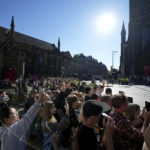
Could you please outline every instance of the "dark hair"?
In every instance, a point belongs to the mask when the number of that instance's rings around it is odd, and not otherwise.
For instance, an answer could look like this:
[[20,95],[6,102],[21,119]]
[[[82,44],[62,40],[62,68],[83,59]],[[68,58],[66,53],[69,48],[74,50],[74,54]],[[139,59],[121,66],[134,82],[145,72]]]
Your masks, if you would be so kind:
[[86,87],[85,89],[85,93],[88,94],[90,92],[91,88],[90,87]]
[[78,101],[78,99],[76,95],[72,94],[67,97],[67,101],[70,107],[71,106],[72,106],[73,103],[77,101]]
[[108,94],[112,94],[112,89],[110,88],[106,88],[106,89],[105,93]]
[[102,102],[106,102],[106,103],[110,100],[111,102],[111,96],[109,95],[106,95],[102,96],[101,100]]
[[115,95],[111,98],[112,104],[113,107],[115,108],[119,108],[123,105],[121,104],[126,104],[127,100],[126,96],[125,96],[118,94],[116,95]]
[[9,116],[11,112],[12,111],[10,111],[12,107],[8,107],[8,105],[4,103],[1,103],[0,106],[0,125],[1,125],[4,123],[4,119],[7,118],[9,118]]
[[98,97],[98,95],[97,94],[93,94],[91,97],[91,99],[92,99],[96,100]]
[[133,98],[131,97],[127,97],[129,103],[133,103]]

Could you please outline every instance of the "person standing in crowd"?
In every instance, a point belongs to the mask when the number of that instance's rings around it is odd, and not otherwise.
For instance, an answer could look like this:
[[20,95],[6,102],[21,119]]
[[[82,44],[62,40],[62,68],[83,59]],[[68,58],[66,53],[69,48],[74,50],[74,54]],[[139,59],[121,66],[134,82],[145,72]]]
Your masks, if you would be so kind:
[[110,88],[106,88],[105,93],[106,94],[110,95],[111,97],[112,95],[112,89]]
[[[56,109],[54,103],[52,101],[48,101],[43,107],[41,111],[41,116],[43,119],[42,123],[42,127],[44,134],[44,139],[43,144],[44,142],[42,150],[47,150],[56,149],[60,147],[62,143],[61,142],[61,132],[62,130],[67,128],[68,127],[70,122],[69,119],[69,107],[67,103],[66,103],[64,107],[65,107],[66,113],[64,117],[62,118],[60,122],[57,122],[57,121],[54,115],[56,113]],[[58,134],[56,135],[60,137],[57,137],[57,140],[52,138],[54,135],[54,134]]]
[[101,97],[104,90],[104,86],[100,85],[98,85],[97,88],[96,94]]
[[[137,150],[141,150],[142,148],[143,143],[144,139],[142,131],[143,132],[145,132],[145,127],[146,129],[145,123],[144,124],[141,131],[140,131],[134,127],[132,125],[125,117],[123,114],[127,110],[128,106],[128,101],[126,97],[126,96],[119,94],[118,95],[114,95],[112,98],[112,105],[114,108],[114,112],[110,113],[110,116],[114,118],[115,124],[116,126],[113,138],[114,145],[115,149],[120,150],[128,150],[132,149]],[[146,115],[146,118],[149,116],[147,115]],[[145,122],[147,119],[145,119],[144,123]]]
[[81,92],[85,92],[85,90],[86,82],[82,82],[81,86],[79,88],[80,93]]
[[93,94],[91,97],[91,99],[95,100],[99,102],[101,101],[101,99],[97,94]]
[[31,94],[29,98],[29,100],[28,98],[25,104],[25,111],[26,111],[36,102],[37,98],[37,91],[38,90],[34,89],[31,91]]
[[78,117],[76,113],[76,109],[78,106],[79,101],[76,95],[71,95],[73,94],[69,95],[67,98],[67,101],[69,105],[69,112],[70,122],[70,126],[73,127],[77,128],[79,124]]
[[7,103],[9,100],[9,98],[5,91],[3,91],[0,97],[0,103]]
[[90,87],[86,87],[85,90],[86,96],[85,97],[85,101],[86,101],[90,100],[92,95],[94,92],[94,90]]
[[140,113],[140,106],[137,104],[130,103],[129,105],[128,103],[128,107],[126,111],[125,110],[125,115],[128,120],[130,120],[132,125],[136,128],[141,129],[143,125],[144,121],[144,110],[145,112],[144,108],[141,114]]
[[78,105],[79,101],[76,95],[72,94],[67,97],[67,101],[69,105],[69,117],[70,123],[68,127],[67,129],[66,127],[66,129],[62,131],[62,133],[65,138],[64,137],[62,142],[64,147],[67,148],[71,146],[71,138],[73,135],[73,131],[76,130],[79,125],[79,119],[78,121],[79,116],[79,112],[78,114],[77,111],[76,112]]
[[47,90],[46,92],[48,95],[50,99],[50,100],[54,101],[54,97],[55,99],[53,92],[51,90]]
[[111,97],[110,95],[103,95],[101,99],[101,103],[105,103],[108,104],[108,108],[109,106],[111,111],[112,110],[112,106]]
[[62,84],[59,86],[60,92],[54,101],[54,102],[56,109],[57,120],[60,121],[63,116],[65,115],[65,111],[64,106],[66,102],[66,96],[67,96],[65,92],[66,90],[66,88],[64,84]]
[[6,105],[2,106],[0,112],[0,119],[2,123],[2,124],[4,126],[0,127],[0,136],[1,146],[1,150],[25,150],[26,148],[26,139],[25,134],[30,125],[35,117],[37,113],[41,103],[45,103],[47,101],[47,97],[44,93],[40,93],[38,99],[33,105],[27,112],[22,119],[19,120],[19,116],[18,113],[15,108],[9,107]]
[[[101,150],[102,148],[100,147],[101,143],[100,142],[100,138],[95,128],[96,123],[97,125],[100,119],[103,108],[102,107],[96,100],[90,100],[86,102],[85,103],[83,106],[81,117],[83,121],[83,125],[79,128],[77,135],[77,139],[79,147],[80,150]],[[106,150],[114,150],[114,148],[112,140],[112,134],[114,130],[113,120],[111,119],[110,118],[107,122],[105,130],[105,136],[107,137],[105,140],[105,146]]]

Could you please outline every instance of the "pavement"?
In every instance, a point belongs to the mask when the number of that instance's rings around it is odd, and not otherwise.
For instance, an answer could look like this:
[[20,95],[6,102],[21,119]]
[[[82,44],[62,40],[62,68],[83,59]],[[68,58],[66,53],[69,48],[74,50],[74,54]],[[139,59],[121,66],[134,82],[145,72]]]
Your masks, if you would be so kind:
[[[111,84],[108,84],[108,87],[112,89],[113,94],[116,94],[120,92],[118,91],[124,91],[126,96],[133,97],[133,103],[139,104],[142,109],[145,105],[145,101],[149,101],[150,103],[150,86],[140,85],[123,85],[113,84],[115,85]],[[102,82],[96,81],[96,84],[99,85],[101,84],[102,86]],[[87,84],[91,83],[91,81],[86,81]],[[104,90],[104,92],[107,87],[107,84],[104,85],[106,86]]]
[[[133,102],[140,105],[142,109],[145,105],[145,101],[149,101],[150,103],[150,87],[142,85],[110,85],[109,86],[112,90],[114,95],[115,94],[119,93],[119,91],[124,91],[125,93],[125,95],[132,97],[133,97]],[[106,86],[105,89],[107,88]]]

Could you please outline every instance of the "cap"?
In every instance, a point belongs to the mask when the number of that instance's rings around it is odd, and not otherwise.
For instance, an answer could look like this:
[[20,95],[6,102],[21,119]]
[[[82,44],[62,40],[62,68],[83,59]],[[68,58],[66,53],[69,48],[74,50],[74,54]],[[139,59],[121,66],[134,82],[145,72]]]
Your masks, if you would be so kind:
[[85,117],[96,116],[100,114],[101,113],[102,113],[103,108],[102,107],[99,102],[98,102],[95,100],[89,100],[86,102],[85,103],[83,106],[83,114]]

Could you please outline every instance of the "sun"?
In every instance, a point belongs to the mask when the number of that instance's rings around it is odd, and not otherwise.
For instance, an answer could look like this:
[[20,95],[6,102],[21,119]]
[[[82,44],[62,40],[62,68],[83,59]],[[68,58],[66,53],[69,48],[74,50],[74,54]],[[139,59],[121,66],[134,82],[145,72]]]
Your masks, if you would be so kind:
[[96,23],[96,27],[98,32],[104,33],[108,33],[112,32],[114,28],[116,25],[116,18],[114,14],[112,13],[103,13],[105,14],[101,14],[96,20],[97,20]]

